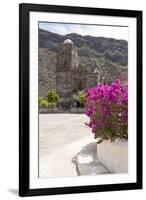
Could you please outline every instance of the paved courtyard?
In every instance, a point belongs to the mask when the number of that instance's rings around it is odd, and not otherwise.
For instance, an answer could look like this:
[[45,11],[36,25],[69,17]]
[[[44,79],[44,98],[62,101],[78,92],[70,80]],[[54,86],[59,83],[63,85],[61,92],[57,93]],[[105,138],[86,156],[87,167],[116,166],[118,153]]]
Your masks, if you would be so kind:
[[88,117],[84,114],[39,114],[39,178],[50,177],[58,177],[73,176],[77,176],[77,174],[74,163],[72,161],[73,157],[86,145],[92,142],[95,142],[91,133],[91,129],[84,124],[88,122]]

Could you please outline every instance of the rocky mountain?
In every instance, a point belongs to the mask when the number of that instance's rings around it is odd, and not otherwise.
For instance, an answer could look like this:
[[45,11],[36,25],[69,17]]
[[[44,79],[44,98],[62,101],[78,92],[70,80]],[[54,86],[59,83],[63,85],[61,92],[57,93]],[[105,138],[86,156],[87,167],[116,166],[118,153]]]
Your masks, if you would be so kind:
[[56,68],[56,60],[58,48],[58,45],[66,39],[71,39],[77,48],[79,57],[79,66],[83,69],[89,72],[93,72],[97,68],[101,70],[103,74],[107,74],[106,75],[107,82],[111,82],[114,79],[120,76],[127,76],[128,66],[127,68],[128,62],[128,42],[124,40],[118,40],[113,38],[97,37],[89,36],[91,35],[84,36],[74,33],[68,34],[64,36],[40,29],[39,30],[39,97],[47,93],[49,89],[55,88]]

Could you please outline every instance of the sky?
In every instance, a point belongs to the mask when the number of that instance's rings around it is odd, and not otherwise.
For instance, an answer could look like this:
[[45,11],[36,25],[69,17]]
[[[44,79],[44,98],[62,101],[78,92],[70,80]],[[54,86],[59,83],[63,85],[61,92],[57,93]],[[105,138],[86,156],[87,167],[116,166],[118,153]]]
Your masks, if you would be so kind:
[[91,25],[73,24],[57,23],[39,22],[39,28],[55,33],[62,35],[65,35],[71,33],[76,33],[82,35],[82,36],[89,35],[97,37],[105,37],[119,39],[127,40],[128,42],[128,27],[107,26],[95,25]]

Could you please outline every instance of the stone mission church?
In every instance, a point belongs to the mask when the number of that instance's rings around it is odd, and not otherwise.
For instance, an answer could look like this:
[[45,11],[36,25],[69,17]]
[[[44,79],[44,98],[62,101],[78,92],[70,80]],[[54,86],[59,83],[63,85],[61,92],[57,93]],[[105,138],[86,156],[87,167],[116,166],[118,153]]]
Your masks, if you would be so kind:
[[64,42],[59,45],[58,50],[57,60],[56,73],[56,90],[59,96],[59,105],[63,108],[70,108],[73,102],[73,95],[78,93],[76,92],[83,90],[84,90],[89,87],[93,87],[98,83],[100,78],[98,72],[98,70],[93,71],[95,72],[90,73],[85,70],[82,70],[79,65],[79,61],[77,49],[73,43],[70,39],[66,39]]

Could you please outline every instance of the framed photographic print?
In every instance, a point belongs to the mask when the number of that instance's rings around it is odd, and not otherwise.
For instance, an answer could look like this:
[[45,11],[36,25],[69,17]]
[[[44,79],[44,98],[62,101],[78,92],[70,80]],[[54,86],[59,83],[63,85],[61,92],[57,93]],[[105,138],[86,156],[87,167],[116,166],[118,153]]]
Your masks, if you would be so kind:
[[142,189],[142,11],[108,9],[98,8],[77,7],[33,4],[20,4],[19,9],[19,30],[20,52],[19,56],[20,62],[20,87],[19,125],[20,129],[19,144],[19,196],[48,195],[93,192],[138,189]]

